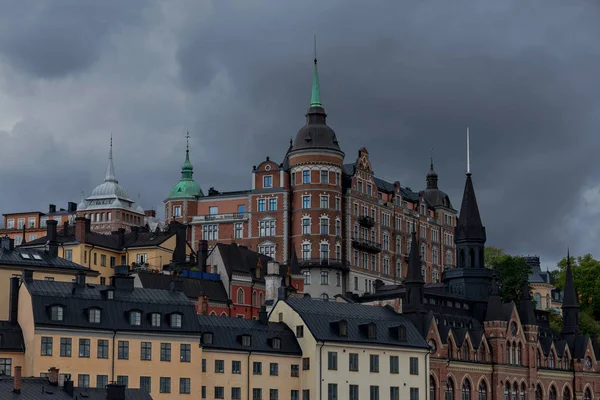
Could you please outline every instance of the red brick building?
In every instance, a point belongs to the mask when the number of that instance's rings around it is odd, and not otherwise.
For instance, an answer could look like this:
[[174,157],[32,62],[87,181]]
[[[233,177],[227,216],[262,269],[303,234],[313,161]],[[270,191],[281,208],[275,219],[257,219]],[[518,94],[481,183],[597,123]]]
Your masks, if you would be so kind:
[[411,232],[416,229],[421,240],[422,272],[427,282],[438,282],[444,269],[455,264],[454,229],[457,214],[447,195],[438,188],[438,176],[431,165],[426,178],[427,188],[421,191],[413,191],[397,182],[387,182],[374,174],[368,151],[364,148],[360,149],[356,158],[347,164],[336,134],[327,123],[327,116],[321,101],[317,65],[315,59],[311,102],[307,111],[305,124],[297,133],[282,161],[276,162],[268,157],[252,169],[252,189],[232,192],[220,192],[211,187],[206,195],[192,179],[192,168],[187,150],[181,179],[165,201],[165,222],[174,220],[192,226],[188,239],[193,243],[200,239],[207,240],[211,249],[218,243],[238,243],[287,264],[293,250],[298,255],[300,268],[305,278],[305,291],[313,296],[326,298],[341,293],[370,293],[380,281],[385,284],[398,283],[406,275],[407,259]]

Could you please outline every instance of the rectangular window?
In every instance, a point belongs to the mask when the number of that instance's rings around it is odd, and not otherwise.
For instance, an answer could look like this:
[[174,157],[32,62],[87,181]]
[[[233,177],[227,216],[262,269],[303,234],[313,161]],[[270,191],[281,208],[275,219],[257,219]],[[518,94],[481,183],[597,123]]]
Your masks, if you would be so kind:
[[306,217],[302,219],[302,233],[303,235],[307,235],[310,234],[310,226],[311,228],[310,222],[310,218]]
[[353,212],[355,216],[358,216],[359,212],[358,204],[356,203],[354,203],[353,206]]
[[293,400],[300,400],[299,397],[299,391],[297,390],[291,390],[290,399]]
[[311,198],[310,195],[304,195],[306,196],[302,196],[302,208],[305,209],[309,209],[311,208],[310,201]]
[[224,373],[224,360],[215,360],[215,373]]
[[278,376],[278,363],[270,363],[270,369],[269,367],[270,375],[271,376]]
[[337,352],[328,352],[328,370],[337,370]]
[[299,377],[299,365],[297,364],[292,364],[291,367],[291,377]]
[[128,376],[117,375],[117,384],[124,385],[126,388],[128,385]]
[[349,370],[352,371],[359,371],[359,354],[357,353],[349,353]]
[[390,400],[400,400],[399,393],[399,387],[390,387]]
[[336,218],[335,225],[335,232],[336,236],[341,237],[341,220],[337,219]]
[[14,229],[14,219],[8,219],[7,222],[7,229]]
[[276,220],[272,219],[269,220],[259,221],[259,236],[262,237],[271,237],[276,235]]
[[269,201],[269,210],[272,211],[276,211],[277,209],[277,198],[270,198]]
[[335,173],[335,177],[336,181],[335,182],[337,186],[339,186],[341,182],[341,176],[339,172],[337,172]]
[[302,258],[305,260],[307,260],[311,258],[311,247],[310,243],[303,243],[302,246]]
[[335,208],[337,211],[341,211],[341,198],[337,197],[336,196],[335,203]]
[[25,219],[23,218],[18,218],[18,229],[23,229],[23,228],[25,224]]
[[152,351],[152,343],[150,342],[141,342],[141,360],[150,360],[152,359],[151,355]]
[[379,371],[379,355],[373,354],[371,354],[370,357],[370,372],[378,373]]
[[173,211],[173,216],[176,217],[181,217],[181,206],[174,206]]
[[190,394],[191,392],[191,379],[189,378],[180,378],[180,388],[179,390],[180,394]]
[[303,271],[304,279],[304,284],[306,285],[310,285],[311,283],[311,275],[310,271]]
[[171,361],[171,344],[169,343],[161,343],[161,347],[160,358],[161,361]]
[[329,233],[329,219],[327,218],[320,218],[320,231],[321,235],[328,235]]
[[311,179],[310,178],[310,170],[305,170],[303,171],[302,172],[302,182],[306,184],[306,183],[310,183]]
[[159,389],[160,393],[170,393],[171,391],[171,378],[169,377],[160,377],[160,385]]
[[302,400],[310,400],[310,390],[308,389],[303,389],[302,394]]
[[0,358],[0,375],[7,376],[11,376],[12,358]]
[[379,387],[377,386],[370,386],[370,400],[379,400]]
[[416,357],[410,357],[410,374],[413,375],[417,375],[419,374],[418,369],[418,358]]
[[127,341],[118,341],[118,359],[129,359],[129,342]]
[[359,400],[359,386],[357,385],[350,384],[349,387],[349,400]]
[[241,398],[241,388],[237,387],[232,387],[231,390],[231,399],[234,400],[240,400]]
[[79,357],[88,358],[90,357],[90,339],[79,339]]
[[234,226],[234,237],[235,239],[239,239],[243,238],[243,223],[235,223]]
[[108,376],[106,375],[97,375],[96,380],[96,388],[103,389],[105,389],[108,383]]
[[203,225],[203,239],[211,241],[218,240],[218,227],[217,223],[212,225]]
[[72,351],[72,339],[70,338],[61,338],[60,341],[60,357],[71,357]]
[[151,391],[151,377],[147,376],[140,376],[140,388],[143,389],[144,389],[150,393]]
[[362,181],[358,181],[357,184],[357,189],[358,193],[362,193],[363,191],[363,185]]
[[72,250],[65,250],[65,259],[69,261],[72,261]]
[[399,372],[399,357],[397,356],[390,356],[390,373],[394,374],[398,374]]
[[367,184],[366,186],[367,190],[367,194],[368,196],[372,196],[372,186],[371,184]]
[[310,358],[306,357],[302,359],[302,369],[305,370],[310,370]]
[[87,388],[89,387],[90,379],[89,374],[79,374],[78,377],[78,387],[83,388]]
[[205,373],[206,371],[206,359],[202,359],[201,362],[201,371]]
[[241,374],[241,361],[237,361],[233,360],[232,363],[232,374]]
[[320,183],[324,184],[328,184],[329,182],[329,171],[325,170],[321,170],[320,173]]
[[303,325],[299,325],[297,326],[296,327],[296,337],[301,338],[303,337],[304,327]]
[[[214,398],[217,399],[224,399],[224,387],[216,386],[214,389]],[[232,389],[232,399],[235,398],[233,395],[234,390]]]
[[322,270],[320,274],[321,280],[321,285],[328,285],[329,272],[330,271]]
[[260,362],[253,362],[253,375],[262,375],[262,363]]
[[253,390],[252,397],[253,395],[252,400],[262,400],[262,389],[258,388],[254,388]]
[[106,267],[106,255],[101,254],[100,259],[100,265]]
[[102,358],[107,359],[108,357],[108,349],[109,343],[108,345],[108,340],[99,339],[97,345],[97,358]]
[[413,388],[415,387],[411,388],[410,389],[410,400],[419,400],[419,388]]
[[93,256],[93,264],[96,265],[97,265],[97,253],[94,253]]
[[333,383],[329,383],[328,386],[328,400],[337,400],[338,398],[338,391],[337,384]]
[[115,256],[111,256],[110,259],[110,267],[114,268],[116,264],[116,258]]
[[264,176],[263,179],[263,187],[265,188],[269,188],[273,187],[273,179],[272,175],[268,175],[270,176]]
[[41,340],[41,355],[44,356],[52,356],[52,337],[42,337]]
[[191,362],[191,345],[189,344],[180,344],[180,362]]
[[328,209],[329,207],[329,196],[320,196],[320,208],[323,209]]

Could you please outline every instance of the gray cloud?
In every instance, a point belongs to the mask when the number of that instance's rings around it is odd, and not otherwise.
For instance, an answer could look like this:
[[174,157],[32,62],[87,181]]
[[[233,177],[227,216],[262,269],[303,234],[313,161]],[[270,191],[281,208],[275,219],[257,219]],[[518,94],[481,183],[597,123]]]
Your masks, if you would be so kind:
[[[45,25],[23,24],[10,39],[0,40],[4,63],[0,65],[0,84],[10,76],[10,88],[17,98],[0,96],[0,105],[11,111],[0,112],[0,128],[11,132],[11,146],[21,143],[13,123],[36,119],[43,128],[31,126],[29,143],[39,143],[40,153],[49,148],[48,136],[58,145],[57,175],[46,177],[47,169],[35,162],[14,181],[11,174],[0,172],[0,179],[19,189],[20,181],[34,178],[55,183],[62,172],[80,187],[60,193],[60,184],[48,184],[47,193],[23,199],[17,191],[0,194],[1,205],[12,211],[26,204],[37,207],[46,197],[70,199],[81,190],[89,191],[103,176],[109,131],[116,132],[116,172],[133,197],[139,192],[145,207],[158,207],[178,178],[186,129],[193,135],[192,154],[196,178],[206,191],[212,185],[224,190],[249,188],[251,168],[267,156],[281,160],[290,140],[300,128],[308,102],[312,69],[312,33],[317,33],[322,99],[349,163],[353,162],[359,147],[367,146],[377,175],[417,189],[422,188],[432,147],[442,188],[448,192],[458,208],[464,180],[464,130],[471,126],[474,179],[490,243],[515,253],[540,253],[549,264],[560,258],[568,245],[576,252],[595,251],[589,239],[597,228],[590,217],[599,214],[593,200],[599,184],[600,170],[592,161],[598,144],[599,80],[595,69],[600,57],[595,41],[600,33],[598,7],[590,3],[567,4],[560,2],[507,2],[405,3],[341,1],[306,2],[291,5],[268,1],[250,4],[235,2],[182,2],[170,7],[149,4],[144,10],[80,6],[66,13],[58,8],[44,8]],[[65,57],[43,56],[30,50],[60,42]],[[64,15],[74,15],[90,24],[61,27]],[[33,85],[21,76],[53,79],[53,85]],[[69,74],[85,70],[86,78],[66,79]],[[5,169],[15,160],[0,159]]]

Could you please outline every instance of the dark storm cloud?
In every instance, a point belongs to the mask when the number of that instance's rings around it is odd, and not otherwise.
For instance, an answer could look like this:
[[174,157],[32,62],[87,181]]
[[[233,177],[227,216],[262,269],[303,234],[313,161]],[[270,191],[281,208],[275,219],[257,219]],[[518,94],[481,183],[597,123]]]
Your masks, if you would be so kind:
[[[69,26],[69,32],[79,32],[77,39],[61,33],[59,8],[43,8],[43,14],[55,17],[40,27],[27,23],[8,39],[0,39],[0,49],[10,66],[37,65],[24,71],[33,76],[58,77],[87,68],[91,78],[65,87],[63,91],[87,89],[65,135],[81,135],[80,144],[94,140],[94,163],[71,172],[74,180],[90,174],[87,191],[103,176],[106,140],[97,135],[118,126],[120,158],[116,158],[118,176],[134,198],[139,191],[146,206],[158,207],[178,177],[183,155],[183,133],[190,129],[195,177],[206,191],[211,186],[226,190],[250,188],[251,168],[267,156],[281,161],[290,140],[302,124],[310,93],[312,70],[312,35],[316,32],[323,103],[349,162],[353,162],[360,146],[368,149],[377,175],[417,190],[423,188],[432,147],[441,185],[459,207],[464,183],[465,127],[472,127],[472,168],[482,216],[488,229],[488,243],[515,253],[540,253],[549,263],[561,257],[567,245],[577,252],[594,251],[584,239],[593,237],[600,208],[595,203],[600,172],[593,161],[600,139],[597,135],[600,79],[596,71],[600,56],[596,41],[600,37],[599,8],[590,2],[519,1],[437,2],[340,1],[184,2],[150,6],[145,10],[82,5],[74,11],[91,26]],[[64,59],[39,63],[42,56],[18,45],[27,42],[33,47],[63,42]],[[54,122],[50,135],[60,136],[58,123]],[[78,149],[73,148],[73,161],[78,160]],[[115,61],[120,68],[106,69]],[[104,23],[113,14],[116,22]],[[103,104],[116,102],[105,111]],[[6,200],[15,204],[15,195]],[[93,158],[88,147],[87,160]]]

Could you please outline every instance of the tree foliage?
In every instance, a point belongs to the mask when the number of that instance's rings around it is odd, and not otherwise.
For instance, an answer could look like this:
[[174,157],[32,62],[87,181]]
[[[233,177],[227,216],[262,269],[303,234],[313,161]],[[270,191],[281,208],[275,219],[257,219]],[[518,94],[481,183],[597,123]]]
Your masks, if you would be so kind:
[[485,266],[494,270],[497,274],[500,293],[503,301],[507,302],[512,301],[518,303],[522,294],[523,282],[527,280],[532,268],[527,263],[523,257],[518,256],[514,256],[504,253],[502,249],[491,247],[486,247],[485,252]]
[[[586,315],[596,320],[600,320],[600,261],[594,259],[590,253],[583,256],[571,257],[571,266],[574,284],[579,300],[580,310],[585,311]],[[564,290],[566,275],[567,260],[565,256],[558,264],[559,270],[555,286]],[[583,311],[581,321],[583,322]]]

